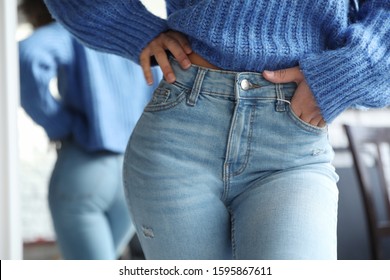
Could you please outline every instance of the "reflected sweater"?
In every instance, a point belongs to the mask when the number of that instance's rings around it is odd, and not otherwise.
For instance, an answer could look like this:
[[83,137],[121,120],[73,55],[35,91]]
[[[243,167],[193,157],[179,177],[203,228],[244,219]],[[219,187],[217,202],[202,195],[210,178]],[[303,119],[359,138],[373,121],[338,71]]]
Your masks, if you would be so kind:
[[[137,64],[121,57],[89,49],[77,42],[72,35],[57,23],[38,28],[29,38],[19,42],[21,105],[36,123],[42,126],[51,140],[59,140],[70,137],[87,151],[108,151],[118,153],[124,152],[130,135],[138,119],[151,96],[153,87],[148,86],[144,80],[142,70]],[[50,83],[53,78],[57,78],[59,97],[55,97],[50,90]],[[154,74],[161,77],[160,71],[156,68]]]
[[142,50],[150,41],[160,33],[170,29],[182,32],[188,37],[193,50],[213,64],[223,69],[237,71],[257,71],[281,69],[296,66],[300,66],[326,121],[330,122],[347,108],[355,106],[370,107],[384,107],[390,104],[390,0],[369,0],[361,7],[356,24],[348,24],[348,0],[176,0],[166,0],[168,19],[161,19],[150,13],[139,0],[45,0],[54,17],[86,44],[94,48],[121,55],[137,61]]

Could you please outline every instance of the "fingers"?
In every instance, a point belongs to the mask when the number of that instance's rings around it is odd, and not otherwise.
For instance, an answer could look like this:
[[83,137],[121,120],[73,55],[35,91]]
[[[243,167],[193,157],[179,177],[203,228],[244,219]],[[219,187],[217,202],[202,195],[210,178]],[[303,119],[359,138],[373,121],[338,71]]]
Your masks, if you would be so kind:
[[292,67],[294,68],[290,68],[273,71],[269,71],[267,70],[263,72],[263,77],[267,80],[274,83],[285,83],[294,82],[298,84],[299,83],[303,80],[304,80],[304,77],[299,67]]
[[303,122],[310,124],[317,127],[322,127],[326,126],[326,123],[319,112],[307,112],[300,114],[299,117]]
[[150,59],[151,53],[146,47],[142,52],[140,56],[140,64],[143,71],[144,76],[146,81],[148,85],[152,85],[153,83],[153,75],[152,75]]
[[178,32],[172,31],[168,31],[168,35],[169,34],[178,41],[181,46],[187,55],[191,54],[192,52],[192,48],[191,48],[189,43],[186,37],[182,34]]
[[291,109],[302,121],[317,127],[322,127],[326,126],[326,122],[324,121],[319,107],[318,107],[314,96],[305,80],[305,78],[299,67],[295,67],[272,71],[263,71],[263,77],[267,80],[273,83],[287,83],[294,82],[297,84],[297,88],[295,92],[291,101]]
[[304,122],[312,125],[318,127],[323,127],[327,125],[323,118],[321,112],[320,108],[318,106],[313,94],[310,89],[305,80],[299,83],[291,101],[291,110]]
[[300,119],[304,122],[317,127],[324,127],[327,125],[322,116],[318,107],[311,110],[302,106],[300,107],[296,107],[300,105],[299,104],[297,105],[295,101],[291,106],[291,109],[294,113]]
[[162,71],[165,78],[169,83],[173,83],[176,79],[168,58],[166,51],[168,49],[178,62],[182,68],[186,69],[190,67],[191,63],[188,56],[192,51],[188,42],[185,36],[178,32],[169,31],[161,34],[149,43],[144,49],[141,53],[140,58],[140,63],[146,80],[149,85],[153,84],[153,79],[150,60],[152,56],[154,56]]
[[[181,33],[171,31],[166,34],[166,38],[164,38],[164,44],[165,48],[169,50],[184,70],[191,66],[191,63],[188,57],[188,56],[192,51],[185,37],[180,34]],[[165,62],[166,55],[164,50],[164,52],[165,56],[164,61]],[[160,66],[162,65],[159,62]]]

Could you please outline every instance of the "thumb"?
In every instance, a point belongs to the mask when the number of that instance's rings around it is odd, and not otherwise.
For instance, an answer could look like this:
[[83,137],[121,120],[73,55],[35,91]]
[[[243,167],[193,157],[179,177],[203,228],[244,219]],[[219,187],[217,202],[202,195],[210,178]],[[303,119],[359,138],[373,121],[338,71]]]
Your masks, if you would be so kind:
[[292,67],[294,68],[280,69],[282,70],[271,71],[265,70],[263,73],[263,77],[267,80],[274,83],[286,83],[293,82],[298,83],[303,80],[303,75],[300,70],[299,67]]

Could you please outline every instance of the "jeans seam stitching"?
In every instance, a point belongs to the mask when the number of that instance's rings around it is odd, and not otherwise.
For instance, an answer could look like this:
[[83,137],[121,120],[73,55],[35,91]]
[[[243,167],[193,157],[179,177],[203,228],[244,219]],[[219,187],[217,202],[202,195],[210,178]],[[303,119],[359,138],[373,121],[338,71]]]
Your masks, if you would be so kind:
[[248,164],[250,155],[251,146],[253,134],[253,126],[256,110],[255,111],[256,106],[254,105],[252,105],[251,115],[250,122],[250,128],[248,138],[247,148],[245,154],[245,158],[244,162],[240,168],[235,172],[231,175],[236,176],[242,174],[246,168]]
[[231,219],[231,239],[232,253],[233,259],[236,259],[236,250],[235,233],[235,220],[233,212],[231,209],[232,208],[228,206],[227,208],[229,213],[230,213]]

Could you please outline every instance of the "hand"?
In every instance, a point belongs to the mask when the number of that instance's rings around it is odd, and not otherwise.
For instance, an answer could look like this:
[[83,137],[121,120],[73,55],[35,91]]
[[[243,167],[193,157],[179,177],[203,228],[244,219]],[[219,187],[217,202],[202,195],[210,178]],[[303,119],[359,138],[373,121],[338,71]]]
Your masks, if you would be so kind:
[[291,108],[296,115],[303,121],[317,127],[323,127],[327,125],[322,116],[320,109],[317,104],[313,94],[310,89],[306,81],[304,76],[299,67],[294,67],[292,68],[285,69],[274,71],[264,71],[263,74],[264,78],[271,82],[276,83],[285,83],[294,82],[297,84],[297,88],[292,98],[291,103]]
[[153,78],[151,70],[151,65],[150,60],[151,56],[154,56],[162,71],[165,78],[169,83],[173,83],[176,79],[176,78],[169,62],[166,52],[168,49],[179,63],[184,70],[190,67],[191,63],[188,57],[192,50],[185,36],[179,32],[171,31],[166,32],[162,33],[154,39],[145,47],[141,53],[140,58],[140,63],[143,70],[144,74],[146,80],[149,85],[153,84]]

